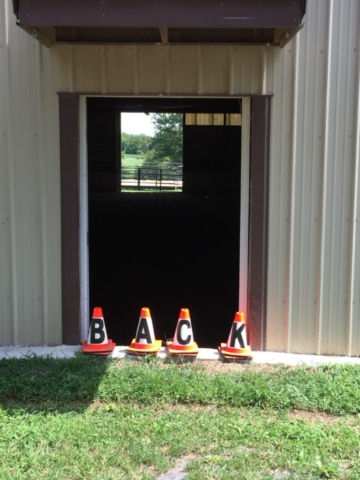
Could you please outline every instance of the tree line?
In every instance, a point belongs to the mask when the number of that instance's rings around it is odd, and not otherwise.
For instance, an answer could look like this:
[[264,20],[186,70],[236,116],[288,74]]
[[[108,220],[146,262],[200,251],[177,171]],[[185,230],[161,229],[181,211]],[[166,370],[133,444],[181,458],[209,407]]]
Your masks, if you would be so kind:
[[171,113],[152,113],[151,118],[155,131],[154,138],[143,134],[136,135],[123,133],[121,137],[121,142],[122,158],[125,158],[125,154],[141,155],[145,158],[145,162],[162,165],[178,163],[182,163],[183,153],[183,114]]

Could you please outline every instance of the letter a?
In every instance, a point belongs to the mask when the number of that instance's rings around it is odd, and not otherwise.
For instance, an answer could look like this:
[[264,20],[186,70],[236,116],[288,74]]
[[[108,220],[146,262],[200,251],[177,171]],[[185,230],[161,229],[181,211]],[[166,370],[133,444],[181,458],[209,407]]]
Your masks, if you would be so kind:
[[140,341],[145,339],[147,344],[151,344],[152,342],[151,335],[149,329],[148,323],[146,318],[140,318],[140,319],[136,335],[136,340],[135,338],[136,343],[143,343],[145,342]]

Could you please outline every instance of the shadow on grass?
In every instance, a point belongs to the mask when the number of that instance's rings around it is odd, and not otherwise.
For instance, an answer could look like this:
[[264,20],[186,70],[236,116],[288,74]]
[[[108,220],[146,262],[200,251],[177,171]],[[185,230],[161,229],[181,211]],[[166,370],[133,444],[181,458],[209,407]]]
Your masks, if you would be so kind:
[[0,405],[10,413],[26,410],[28,412],[56,412],[60,413],[75,412],[84,412],[97,396],[100,384],[106,375],[109,367],[109,362],[106,358],[86,356],[77,353],[76,357],[64,359],[56,359],[48,357],[31,356],[19,359],[0,359]]
[[251,407],[287,411],[294,409],[325,412],[339,415],[360,413],[360,366],[346,365],[320,366],[316,368],[303,367],[289,368],[279,365],[268,371],[254,371],[248,368],[238,372],[219,373],[209,374],[199,365],[183,361],[179,364],[175,361],[168,365],[156,358],[141,358],[136,361],[130,360],[121,361],[78,354],[75,358],[57,359],[38,357],[0,360],[0,404],[8,413],[16,415],[19,411],[33,412],[62,413],[72,412],[81,413],[91,406],[117,404],[125,404],[142,406],[155,404],[159,406],[181,404],[220,407]]

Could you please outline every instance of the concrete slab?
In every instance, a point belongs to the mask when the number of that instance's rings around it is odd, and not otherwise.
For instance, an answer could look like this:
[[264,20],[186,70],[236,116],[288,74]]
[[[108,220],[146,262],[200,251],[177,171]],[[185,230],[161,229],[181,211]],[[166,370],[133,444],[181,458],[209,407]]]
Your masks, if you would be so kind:
[[[292,366],[307,365],[312,366],[324,364],[355,364],[360,365],[360,358],[356,357],[336,356],[324,356],[286,353],[282,352],[253,352],[254,357],[252,363],[261,364],[282,364]],[[39,356],[50,356],[54,358],[69,358],[75,355],[75,352],[80,351],[80,346],[72,346],[62,345],[60,346],[16,346],[0,347],[0,358],[26,358],[34,355]],[[196,360],[220,361],[222,358],[218,350],[207,348],[200,348]],[[135,358],[139,358],[137,356],[127,354],[127,346],[117,346],[113,352],[107,357],[112,359]],[[158,355],[161,360],[167,359],[166,348],[162,347]]]
[[0,347],[0,358],[24,358],[34,356],[50,356],[54,358],[69,358],[74,356],[76,351],[79,351],[80,346],[72,346],[63,345],[59,346],[18,346]]

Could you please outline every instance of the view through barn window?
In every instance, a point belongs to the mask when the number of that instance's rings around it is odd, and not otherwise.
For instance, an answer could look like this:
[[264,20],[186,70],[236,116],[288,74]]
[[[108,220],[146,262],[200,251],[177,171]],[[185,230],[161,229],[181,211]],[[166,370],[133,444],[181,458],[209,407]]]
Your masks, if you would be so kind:
[[183,113],[121,113],[121,192],[128,192],[182,192],[183,184]]

